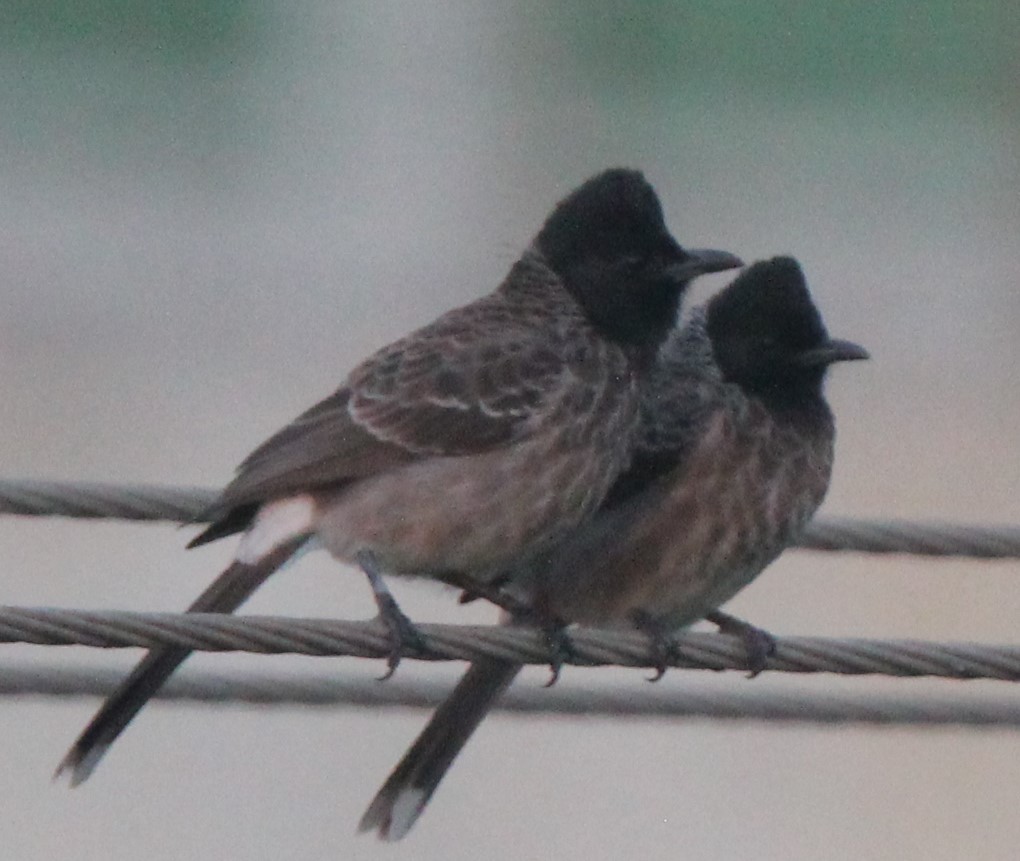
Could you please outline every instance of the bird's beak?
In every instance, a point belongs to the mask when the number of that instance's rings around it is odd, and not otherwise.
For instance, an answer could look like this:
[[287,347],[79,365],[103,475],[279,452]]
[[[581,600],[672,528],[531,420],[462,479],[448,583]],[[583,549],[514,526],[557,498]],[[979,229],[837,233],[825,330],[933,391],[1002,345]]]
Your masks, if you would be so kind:
[[710,249],[684,249],[685,259],[667,267],[667,274],[679,281],[690,280],[700,275],[728,270],[742,267],[744,263],[739,257],[728,252]]
[[836,362],[861,360],[870,359],[869,353],[862,347],[850,341],[839,339],[830,339],[820,346],[800,353],[797,358],[797,363],[803,367],[824,367]]

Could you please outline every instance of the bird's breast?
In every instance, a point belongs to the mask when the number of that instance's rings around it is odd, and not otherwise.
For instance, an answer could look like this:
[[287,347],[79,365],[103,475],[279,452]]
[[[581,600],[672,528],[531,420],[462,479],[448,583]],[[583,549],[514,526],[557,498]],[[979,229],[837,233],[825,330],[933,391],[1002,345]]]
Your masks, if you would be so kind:
[[743,411],[720,410],[706,423],[697,443],[679,465],[630,502],[575,541],[540,578],[538,599],[548,611],[568,621],[590,624],[629,624],[638,615],[676,626],[690,624],[727,601],[766,567],[798,534],[822,501],[828,486],[832,460],[832,431],[807,433],[774,420],[765,410],[754,408]]

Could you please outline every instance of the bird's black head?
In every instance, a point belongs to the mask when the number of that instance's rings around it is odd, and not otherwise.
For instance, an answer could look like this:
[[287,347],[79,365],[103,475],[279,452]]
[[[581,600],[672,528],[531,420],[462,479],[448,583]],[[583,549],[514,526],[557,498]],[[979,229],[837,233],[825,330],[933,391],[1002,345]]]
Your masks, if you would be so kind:
[[699,274],[739,267],[742,261],[729,253],[706,250],[684,250],[667,230],[658,196],[639,171],[612,168],[590,179],[558,204],[535,239],[536,247],[584,309],[590,320],[609,338],[623,343],[656,346],[675,323],[679,301],[686,284]]
[[716,359],[726,379],[772,403],[795,406],[821,396],[822,383],[828,366],[835,362],[868,358],[867,351],[851,342],[831,339],[812,300],[799,264],[791,257],[777,257],[751,265],[709,302],[707,310],[707,329]]

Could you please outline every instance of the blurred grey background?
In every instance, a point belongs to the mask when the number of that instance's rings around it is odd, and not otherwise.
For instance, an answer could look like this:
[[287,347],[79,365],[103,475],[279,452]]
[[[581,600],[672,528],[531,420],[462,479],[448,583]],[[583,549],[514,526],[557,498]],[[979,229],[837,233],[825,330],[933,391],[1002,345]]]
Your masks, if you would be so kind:
[[[495,286],[558,198],[598,169],[617,164],[643,168],[662,196],[671,227],[683,242],[729,248],[750,259],[787,251],[801,258],[832,333],[865,343],[874,361],[836,370],[828,388],[840,425],[836,476],[825,510],[837,514],[1018,522],[1020,515],[1018,363],[1020,359],[1020,119],[1016,3],[664,3],[172,2],[21,0],[0,5],[0,475],[12,477],[220,485],[251,446],[333,388],[364,353]],[[0,704],[0,790],[4,852],[10,858],[504,858],[1009,859],[1020,842],[1018,737],[1002,732],[812,729],[758,725],[494,717],[481,729],[408,842],[389,848],[353,833],[364,805],[425,719],[422,713],[154,705],[132,726],[88,784],[73,793],[48,778],[96,702],[10,699]],[[730,607],[776,633],[1015,641],[1020,602],[1017,565],[788,553]],[[187,533],[170,527],[0,519],[4,604],[180,610],[230,557],[231,543],[185,554]],[[373,613],[365,583],[325,558],[310,556],[266,586],[249,610],[359,618]],[[782,690],[1002,692],[986,684],[775,678],[752,684]],[[202,655],[193,664],[379,675],[378,662]],[[489,620],[484,609],[458,610],[451,596],[414,585],[397,589],[405,608],[418,620]],[[7,659],[129,664],[136,654],[6,647]],[[562,685],[644,685],[643,672],[567,670]],[[671,672],[661,684],[676,692],[750,684],[740,677]],[[399,672],[454,678],[459,669],[406,663]],[[725,283],[720,275],[699,285],[695,299]]]

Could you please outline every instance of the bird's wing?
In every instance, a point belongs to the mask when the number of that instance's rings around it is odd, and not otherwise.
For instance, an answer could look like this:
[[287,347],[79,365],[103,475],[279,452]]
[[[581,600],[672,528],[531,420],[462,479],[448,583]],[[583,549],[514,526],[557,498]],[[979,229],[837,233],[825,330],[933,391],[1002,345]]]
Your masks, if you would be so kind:
[[345,483],[425,457],[468,455],[507,445],[526,437],[585,374],[578,366],[578,355],[560,349],[552,332],[506,323],[500,326],[476,325],[493,320],[464,320],[463,316],[438,322],[378,352],[352,372],[346,385],[277,432],[247,457],[217,507],[225,510],[301,491]]

